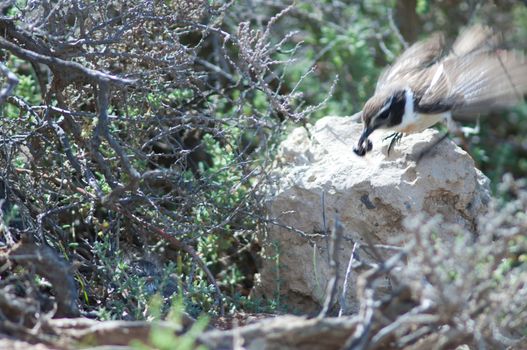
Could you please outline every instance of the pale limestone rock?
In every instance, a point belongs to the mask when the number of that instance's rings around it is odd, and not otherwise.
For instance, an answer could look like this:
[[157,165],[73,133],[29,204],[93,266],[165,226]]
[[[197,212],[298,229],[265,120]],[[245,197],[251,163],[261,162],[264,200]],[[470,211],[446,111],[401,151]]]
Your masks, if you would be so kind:
[[[450,140],[443,141],[417,164],[414,160],[417,153],[438,137],[439,132],[430,129],[420,133],[404,137],[387,156],[386,151],[389,142],[381,140],[387,135],[377,132],[372,135],[373,150],[364,157],[356,156],[352,150],[363,126],[352,118],[340,117],[327,117],[318,121],[308,132],[303,128],[295,129],[281,145],[273,186],[268,189],[267,206],[270,220],[276,223],[269,226],[267,234],[262,239],[266,256],[255,294],[275,298],[280,294],[280,303],[288,305],[299,311],[306,312],[318,310],[325,299],[325,289],[329,273],[327,242],[324,232],[322,197],[324,192],[326,230],[331,230],[335,217],[339,218],[344,227],[343,239],[339,251],[340,293],[345,272],[354,243],[392,244],[394,237],[404,237],[403,221],[421,213],[432,215],[441,214],[450,222],[475,230],[477,216],[485,213],[487,203],[490,198],[488,179],[476,168],[471,157]],[[357,306],[354,294],[357,273],[351,275],[345,305],[353,311]],[[360,258],[365,261],[375,261],[365,250],[359,250]]]

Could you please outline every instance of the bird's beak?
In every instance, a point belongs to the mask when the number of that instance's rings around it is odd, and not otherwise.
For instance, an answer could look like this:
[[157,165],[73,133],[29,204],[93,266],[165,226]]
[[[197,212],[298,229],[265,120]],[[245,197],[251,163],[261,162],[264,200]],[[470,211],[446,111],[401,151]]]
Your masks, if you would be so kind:
[[368,127],[364,127],[364,128],[359,139],[358,143],[359,147],[363,145],[364,142],[373,131],[375,129]]
[[[365,127],[362,132],[357,145],[353,150],[356,154],[360,156],[363,156],[372,149],[372,144],[370,140],[368,140],[368,136],[372,133],[374,129],[369,127]],[[364,148],[364,143],[366,143],[366,145]]]

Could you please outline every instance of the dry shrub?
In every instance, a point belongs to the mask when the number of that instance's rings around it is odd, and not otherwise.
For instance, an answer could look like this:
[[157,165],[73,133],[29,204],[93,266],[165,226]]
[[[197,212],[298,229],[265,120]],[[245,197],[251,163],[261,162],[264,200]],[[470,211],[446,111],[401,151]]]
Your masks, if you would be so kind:
[[[354,349],[451,349],[464,344],[479,349],[500,349],[524,344],[527,327],[527,215],[527,190],[523,181],[513,181],[511,176],[506,176],[501,188],[503,195],[508,200],[493,200],[486,217],[480,218],[476,235],[456,225],[445,223],[440,217],[426,218],[415,218],[407,222],[407,228],[413,236],[406,248],[362,275],[358,286],[361,305],[357,330],[349,340],[347,346]],[[379,297],[374,283],[387,275],[391,278],[393,293],[387,297]],[[439,237],[453,237],[449,241]]]
[[[258,221],[259,187],[269,168],[276,139],[280,138],[284,120],[303,121],[309,111],[297,107],[298,92],[281,89],[279,79],[295,51],[287,49],[289,36],[279,42],[270,42],[270,29],[289,9],[283,11],[262,27],[236,17],[229,2],[184,0],[176,1],[60,1],[5,2],[1,5],[0,32],[1,64],[0,179],[4,218],[3,244],[9,249],[24,236],[40,244],[49,246],[77,265],[80,308],[87,312],[116,301],[121,308],[113,308],[109,317],[137,318],[145,316],[135,308],[149,296],[132,292],[137,285],[160,279],[159,284],[171,284],[168,294],[182,287],[195,311],[224,312],[225,292],[231,297],[248,294],[253,271],[251,235]],[[271,56],[288,50],[287,58],[277,61]],[[163,287],[156,285],[145,294],[164,291]],[[164,275],[168,260],[172,262],[168,276]],[[247,274],[241,275],[237,266],[247,267]]]

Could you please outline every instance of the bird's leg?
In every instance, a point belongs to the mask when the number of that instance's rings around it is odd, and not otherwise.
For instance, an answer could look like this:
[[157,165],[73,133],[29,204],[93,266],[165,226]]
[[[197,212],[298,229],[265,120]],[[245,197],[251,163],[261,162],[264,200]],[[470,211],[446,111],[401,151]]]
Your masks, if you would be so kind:
[[394,133],[393,133],[383,138],[383,142],[384,141],[388,139],[390,139],[396,136],[398,135],[396,134],[400,134],[396,132]]
[[426,155],[430,153],[431,150],[444,140],[449,136],[449,132],[446,132],[446,133],[436,140],[431,144],[426,147],[418,153],[416,159],[416,163],[419,163]]
[[404,134],[396,132],[392,134],[391,134],[383,139],[383,141],[391,138],[389,146],[388,145],[387,155],[389,155],[391,150],[395,144],[396,143],[400,141],[403,135]]

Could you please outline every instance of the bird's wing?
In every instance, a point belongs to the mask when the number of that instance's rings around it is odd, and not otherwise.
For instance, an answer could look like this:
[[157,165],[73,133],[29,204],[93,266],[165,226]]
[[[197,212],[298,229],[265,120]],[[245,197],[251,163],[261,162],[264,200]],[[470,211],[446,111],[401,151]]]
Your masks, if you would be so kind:
[[443,53],[444,45],[444,36],[440,33],[435,33],[427,39],[414,44],[404,51],[402,55],[397,59],[393,65],[386,68],[380,76],[376,88],[376,93],[384,89],[394,81],[402,79],[405,80],[408,75],[414,75],[420,71],[432,65],[440,59]]
[[460,34],[452,46],[449,57],[462,57],[471,54],[494,51],[502,45],[502,36],[496,33],[489,27],[481,25],[473,25],[460,33]]
[[445,68],[444,62],[440,62],[427,69],[428,71],[413,79],[410,86],[415,95],[416,100],[419,103],[413,108],[419,113],[433,114],[446,112],[451,110],[455,104],[459,104],[459,96],[451,93],[453,89],[453,81],[451,75]]
[[451,108],[456,115],[475,115],[513,106],[519,103],[527,93],[527,61],[523,53],[516,51],[482,51],[459,58],[449,58],[441,62],[443,72],[434,89],[430,89],[421,99],[419,106],[432,105],[434,101],[438,101],[438,93],[444,94],[443,103]]
[[527,93],[527,62],[523,54],[517,51],[498,50],[502,43],[501,35],[495,33],[491,28],[479,25],[475,25],[462,32],[452,46],[450,54],[430,68],[434,73],[426,74],[427,77],[433,77],[430,82],[420,81],[423,87],[418,109],[431,112],[452,109],[456,115],[464,115],[484,113],[497,109],[510,107],[520,102]]

